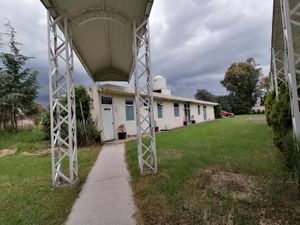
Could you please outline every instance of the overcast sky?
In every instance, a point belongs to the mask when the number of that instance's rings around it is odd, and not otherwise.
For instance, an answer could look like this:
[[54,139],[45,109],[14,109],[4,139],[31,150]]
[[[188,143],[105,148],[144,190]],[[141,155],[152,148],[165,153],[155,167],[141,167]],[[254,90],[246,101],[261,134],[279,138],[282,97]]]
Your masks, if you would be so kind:
[[[173,94],[192,98],[197,89],[204,88],[216,94],[226,94],[225,90],[220,84],[226,69],[232,62],[240,62],[252,56],[263,69],[264,74],[268,74],[270,58],[272,11],[272,0],[253,0],[247,1],[239,0],[156,0],[153,7],[151,17],[152,70],[154,75],[164,75]],[[46,11],[39,0],[0,0],[0,31],[4,33],[4,25],[8,19],[17,31],[17,40],[24,44],[21,48],[23,54],[35,57],[28,65],[39,71],[40,93],[38,101],[46,105],[48,101],[48,69],[46,15]],[[90,87],[93,83],[77,60],[76,61],[75,71],[76,82]]]

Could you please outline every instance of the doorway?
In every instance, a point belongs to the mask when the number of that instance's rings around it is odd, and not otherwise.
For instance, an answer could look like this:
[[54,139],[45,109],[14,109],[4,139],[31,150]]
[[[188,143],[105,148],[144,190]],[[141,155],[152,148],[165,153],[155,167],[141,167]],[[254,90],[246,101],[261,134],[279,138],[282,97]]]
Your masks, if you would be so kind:
[[203,111],[204,121],[208,120],[207,119],[207,107],[205,106],[203,106]]
[[186,103],[188,104],[184,104],[184,110],[186,122],[189,123],[191,122],[190,105],[191,104]]
[[114,132],[114,127],[113,112],[113,108],[112,97],[102,96],[101,99],[101,112],[102,118],[103,136],[103,140],[106,141],[115,139]]

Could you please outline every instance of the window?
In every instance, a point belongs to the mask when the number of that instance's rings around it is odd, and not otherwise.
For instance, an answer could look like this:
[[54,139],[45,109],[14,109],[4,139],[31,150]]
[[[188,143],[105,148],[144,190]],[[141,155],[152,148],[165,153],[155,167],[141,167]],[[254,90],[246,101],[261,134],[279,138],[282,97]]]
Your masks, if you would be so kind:
[[158,103],[157,104],[157,108],[158,118],[163,118],[163,105]]
[[179,104],[178,103],[174,103],[174,115],[175,117],[179,117]]
[[102,104],[106,104],[111,105],[112,103],[112,99],[113,98],[109,97],[102,96],[101,98],[101,102]]
[[201,109],[200,105],[196,106],[198,107],[198,115],[201,115]]
[[203,106],[203,107],[204,120],[207,120],[207,110],[206,106]]
[[125,105],[126,111],[126,121],[130,121],[134,120],[134,109],[133,100],[125,100],[126,107]]

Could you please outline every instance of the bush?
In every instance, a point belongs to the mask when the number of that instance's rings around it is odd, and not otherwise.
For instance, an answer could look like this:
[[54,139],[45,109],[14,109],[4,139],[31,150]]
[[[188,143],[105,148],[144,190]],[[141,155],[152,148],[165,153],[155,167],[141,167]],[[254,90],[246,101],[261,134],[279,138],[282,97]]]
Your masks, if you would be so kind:
[[275,92],[273,91],[274,92],[270,92],[267,96],[265,102],[265,112],[267,124],[270,126],[272,125],[271,121],[271,117],[272,109],[275,99]]
[[215,117],[216,119],[221,118],[222,118],[221,106],[220,105],[216,105],[215,107],[214,105],[214,111]]
[[[80,86],[75,88],[76,115],[76,118],[77,144],[82,146],[85,145],[101,141],[100,138],[100,133],[97,129],[90,115],[90,105],[91,99],[88,94],[86,90],[83,86]],[[51,137],[50,132],[51,129],[50,124],[50,112],[48,111],[43,114],[41,123],[42,127],[42,132],[43,130],[45,140],[50,140]],[[68,126],[64,125],[61,132],[63,137],[69,132],[67,132]],[[62,97],[60,101],[64,106],[66,103],[66,97]]]
[[283,86],[282,86],[280,90],[280,94],[278,98],[278,100],[274,100],[272,104],[271,113],[269,114],[269,118],[272,129],[274,133],[274,142],[277,147],[281,150],[282,150],[282,145],[284,137],[289,133],[292,128],[291,110],[290,106],[290,102],[289,93],[287,87]]
[[43,134],[43,139],[45,140],[49,140],[51,139],[50,132],[51,128],[50,123],[50,113],[51,112],[47,111],[43,113],[41,117],[41,127]]
[[279,92],[278,100],[276,100],[274,91],[267,96],[265,103],[266,117],[268,125],[272,128],[274,136],[274,143],[280,150],[283,154],[285,159],[285,163],[287,167],[291,172],[296,180],[298,185],[298,191],[300,195],[300,152],[299,154],[300,146],[300,138],[296,139],[293,134],[292,128],[292,124],[290,103],[290,99],[288,89],[285,85],[282,85]]
[[82,120],[77,120],[77,125],[76,123],[77,129],[77,144],[82,146],[97,142],[100,142],[100,133],[96,128],[93,121],[91,120],[84,121]]
[[284,137],[282,145],[282,151],[284,155],[286,160],[286,164],[290,171],[292,171],[293,175],[293,177],[297,180],[298,186],[298,191],[300,195],[300,192],[300,145],[300,140],[299,138],[295,140],[292,130]]

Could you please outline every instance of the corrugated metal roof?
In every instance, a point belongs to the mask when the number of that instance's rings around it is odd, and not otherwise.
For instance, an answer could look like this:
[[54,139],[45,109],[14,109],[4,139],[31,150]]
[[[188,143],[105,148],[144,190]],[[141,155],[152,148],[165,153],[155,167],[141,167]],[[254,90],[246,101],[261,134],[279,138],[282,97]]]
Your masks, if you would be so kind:
[[132,71],[133,60],[132,41],[133,41],[132,22],[135,21],[137,25],[141,24],[144,19],[149,17],[154,0],[64,0],[41,0],[45,7],[50,10],[50,13],[53,18],[63,14],[70,18],[71,30],[73,38],[73,43],[76,54],[90,76],[95,81],[129,81]]
[[[283,60],[284,56],[283,53],[284,47],[284,40],[282,22],[281,7],[280,0],[274,0],[273,3],[273,13],[272,34],[272,49],[273,47],[276,53],[277,51],[277,58]],[[299,27],[293,26],[292,28],[293,36],[299,38],[300,32],[300,31]],[[294,48],[296,52],[300,52],[300,41],[295,39],[294,44]],[[293,9],[299,2],[299,0],[288,0],[290,5],[290,8]],[[300,15],[298,14],[293,16],[295,17],[295,16],[299,17]]]

